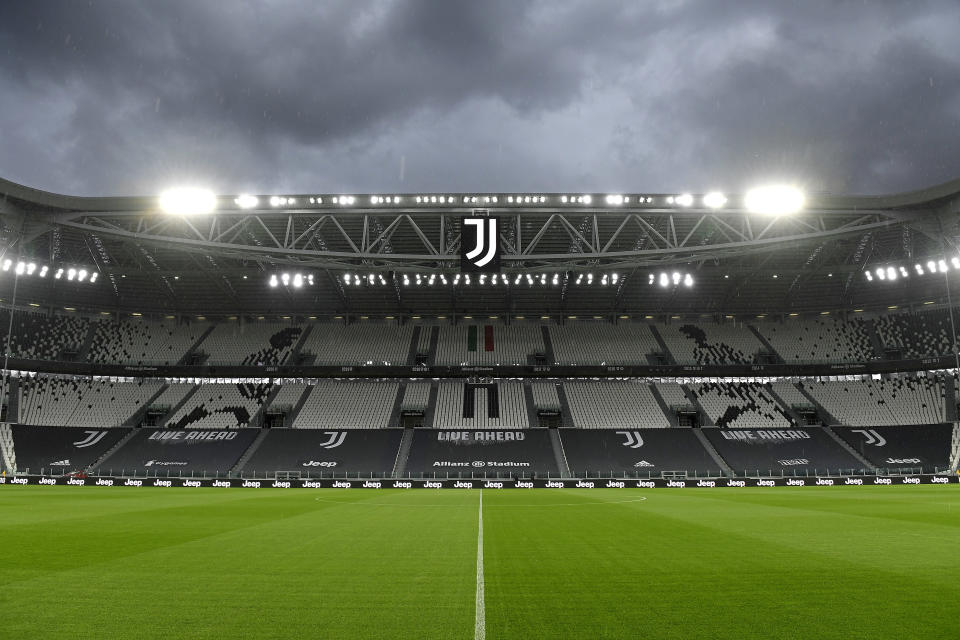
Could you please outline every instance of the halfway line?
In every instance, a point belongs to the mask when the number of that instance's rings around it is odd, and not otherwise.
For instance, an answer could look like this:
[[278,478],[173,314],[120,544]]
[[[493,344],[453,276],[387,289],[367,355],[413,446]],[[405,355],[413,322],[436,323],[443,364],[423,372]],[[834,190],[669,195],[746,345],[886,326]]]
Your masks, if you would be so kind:
[[485,640],[485,614],[484,591],[483,535],[483,525],[482,488],[480,494],[478,521],[478,531],[476,589],[475,612],[475,629],[474,636],[475,640]]

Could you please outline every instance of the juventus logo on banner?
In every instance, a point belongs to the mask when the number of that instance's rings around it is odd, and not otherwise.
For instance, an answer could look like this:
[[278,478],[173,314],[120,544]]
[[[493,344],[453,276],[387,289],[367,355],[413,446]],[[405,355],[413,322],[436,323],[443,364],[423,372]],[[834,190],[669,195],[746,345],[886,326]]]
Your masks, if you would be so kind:
[[466,272],[499,272],[501,267],[501,257],[499,248],[498,219],[494,217],[467,217],[462,219],[461,236],[461,259],[460,270]]

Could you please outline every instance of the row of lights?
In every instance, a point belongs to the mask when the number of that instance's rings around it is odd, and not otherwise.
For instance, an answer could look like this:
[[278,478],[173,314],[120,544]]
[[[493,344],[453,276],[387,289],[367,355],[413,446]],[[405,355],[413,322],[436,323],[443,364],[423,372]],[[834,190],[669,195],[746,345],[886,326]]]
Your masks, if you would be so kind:
[[310,273],[306,274],[298,273],[291,273],[286,272],[279,274],[272,274],[268,281],[270,287],[275,288],[282,284],[286,287],[301,288],[306,285],[310,286],[314,286],[314,274]]
[[[35,263],[19,261],[15,263],[10,259],[5,259],[0,265],[0,270],[7,272],[13,271],[18,276],[37,276],[44,279],[50,271],[50,267],[46,265],[39,266]],[[99,272],[94,270],[89,271],[85,268],[56,268],[53,279],[64,279],[71,281],[94,283],[98,280]]]
[[694,283],[694,279],[690,273],[686,273],[674,272],[670,274],[661,271],[658,275],[651,272],[648,277],[648,285],[659,284],[660,287],[678,286],[682,284],[687,287],[692,287]]
[[[895,281],[901,278],[908,278],[910,275],[910,270],[906,267],[901,265],[895,266],[878,267],[872,271],[868,270],[864,272],[865,278],[871,282],[875,280],[888,281]],[[914,265],[914,270],[917,276],[922,276],[927,274],[946,273],[949,269],[946,259],[928,260],[925,266],[919,262]],[[950,262],[954,270],[960,270],[960,258],[956,257],[951,257]]]
[[[805,196],[797,187],[782,185],[753,188],[744,197],[743,205],[749,212],[773,215],[785,215],[795,213],[805,206]],[[161,210],[175,215],[191,215],[212,213],[217,207],[217,197],[210,190],[195,188],[175,188],[162,193],[159,200]],[[418,195],[413,198],[416,204],[466,205],[498,204],[498,195]],[[506,203],[520,205],[548,203],[548,196],[539,194],[506,195]],[[722,192],[712,191],[701,197],[701,205],[711,209],[720,209],[727,205],[728,199]],[[691,193],[666,196],[664,203],[669,206],[692,207],[697,200]],[[259,206],[259,197],[243,193],[233,200],[240,209],[251,209]],[[593,199],[591,195],[560,195],[560,204],[574,204],[591,205]],[[402,196],[394,195],[386,196],[375,195],[368,198],[371,205],[401,204]],[[603,199],[608,206],[619,206],[631,204],[633,198],[620,194],[609,194]],[[298,202],[295,197],[271,196],[268,201],[271,207],[297,206]],[[358,203],[357,197],[350,195],[331,196],[331,203],[343,206],[351,206]],[[637,196],[634,200],[639,204],[654,204],[654,196]],[[308,199],[310,204],[319,205],[325,203],[322,196],[313,196]]]
[[[557,286],[561,284],[561,273],[519,274],[484,274],[474,275],[457,273],[450,275],[442,273],[420,274],[403,273],[398,275],[403,286],[466,285],[476,284],[493,286],[513,284],[515,286],[525,285]],[[366,274],[344,273],[341,277],[345,285],[359,286],[363,284],[387,286],[390,282],[383,274]],[[618,273],[602,273],[596,279],[601,286],[616,285],[623,279]],[[594,273],[578,273],[573,281],[575,285],[593,285],[595,278]],[[277,277],[272,275],[271,281]]]

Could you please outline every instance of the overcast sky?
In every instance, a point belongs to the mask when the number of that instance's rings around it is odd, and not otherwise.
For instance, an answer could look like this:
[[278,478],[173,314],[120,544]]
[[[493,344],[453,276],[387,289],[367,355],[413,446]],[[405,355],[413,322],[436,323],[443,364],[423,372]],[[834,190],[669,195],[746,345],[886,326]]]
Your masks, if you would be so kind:
[[785,178],[816,192],[883,193],[914,189],[960,176],[960,1],[626,1],[331,1],[28,1],[0,1],[0,176],[38,188],[82,195],[152,194],[172,184],[201,184],[221,192],[614,191],[741,190],[759,182]]

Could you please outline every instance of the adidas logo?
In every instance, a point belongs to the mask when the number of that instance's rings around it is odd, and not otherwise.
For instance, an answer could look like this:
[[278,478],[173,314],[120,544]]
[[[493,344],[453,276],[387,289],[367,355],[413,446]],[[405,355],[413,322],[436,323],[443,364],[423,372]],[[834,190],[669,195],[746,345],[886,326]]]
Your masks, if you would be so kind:
[[70,464],[70,460],[68,459],[58,461],[52,462],[51,461],[50,466],[69,466]]

